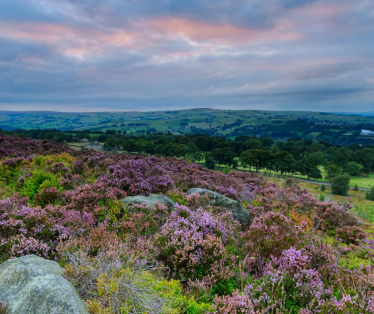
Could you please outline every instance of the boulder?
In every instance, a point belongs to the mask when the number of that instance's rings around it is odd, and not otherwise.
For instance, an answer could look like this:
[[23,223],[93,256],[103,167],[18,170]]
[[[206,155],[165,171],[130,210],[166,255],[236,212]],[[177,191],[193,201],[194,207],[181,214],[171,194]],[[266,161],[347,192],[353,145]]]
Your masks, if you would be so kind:
[[187,191],[187,195],[195,193],[202,195],[208,194],[209,198],[209,204],[213,206],[218,206],[224,208],[230,209],[232,211],[232,215],[235,220],[237,220],[244,225],[248,225],[250,222],[250,215],[248,211],[244,208],[241,205],[238,201],[229,198],[216,192],[204,189],[198,188],[192,188]]
[[153,207],[154,204],[158,203],[162,204],[166,206],[170,209],[174,206],[174,202],[168,197],[163,195],[151,195],[149,196],[129,196],[121,200],[121,202],[126,204],[130,206],[130,208],[132,204],[140,204],[145,203],[148,207]]
[[9,314],[80,314],[87,313],[86,309],[86,305],[79,297],[72,284],[63,277],[64,271],[56,262],[44,259],[34,255],[29,255],[18,258],[8,260],[0,265],[0,301],[4,304],[9,303]]

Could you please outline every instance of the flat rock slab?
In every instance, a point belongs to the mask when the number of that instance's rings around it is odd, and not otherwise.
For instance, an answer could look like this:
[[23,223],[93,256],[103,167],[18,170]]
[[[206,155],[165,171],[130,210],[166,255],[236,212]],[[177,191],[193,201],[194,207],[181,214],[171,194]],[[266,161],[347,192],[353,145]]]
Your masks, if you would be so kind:
[[198,188],[191,188],[185,193],[188,195],[195,193],[202,195],[208,194],[209,198],[209,204],[213,206],[218,206],[224,208],[230,209],[232,211],[232,215],[235,220],[237,220],[244,225],[248,225],[250,222],[250,215],[248,211],[244,208],[241,205],[238,201],[229,198],[216,192],[204,189]]
[[10,259],[0,265],[0,301],[3,303],[9,303],[9,314],[87,314],[86,305],[80,298],[78,294],[70,282],[63,277],[64,271],[56,262],[44,259],[35,255],[29,255],[14,259]]
[[121,200],[121,202],[126,204],[130,206],[133,204],[141,204],[145,203],[148,207],[153,207],[154,204],[158,203],[162,204],[166,206],[170,209],[174,206],[174,202],[168,197],[163,195],[152,195],[148,196],[129,196]]

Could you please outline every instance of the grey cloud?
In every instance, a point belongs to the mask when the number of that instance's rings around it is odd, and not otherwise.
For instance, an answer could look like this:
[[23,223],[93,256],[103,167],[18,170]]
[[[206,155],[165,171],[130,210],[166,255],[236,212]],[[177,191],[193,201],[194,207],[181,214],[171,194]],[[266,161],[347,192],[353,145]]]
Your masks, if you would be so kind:
[[[19,0],[1,0],[0,5],[0,23],[8,23],[14,28],[15,36],[0,33],[0,109],[13,107],[24,108],[28,107],[57,109],[80,107],[89,110],[107,108],[113,110],[150,109],[199,107],[273,109],[309,109],[312,105],[319,110],[336,111],[342,106],[354,108],[359,111],[367,110],[373,98],[374,84],[369,83],[374,76],[374,43],[369,37],[374,27],[373,16],[374,5],[370,1],[290,0],[249,1],[245,0],[221,0],[213,1],[191,0],[132,1],[66,0],[33,1]],[[152,28],[146,22],[155,18],[182,18],[189,22],[201,22],[220,32],[226,31],[219,26],[227,25],[250,31],[248,37],[260,34],[257,41],[230,40],[233,35],[232,30],[226,34],[227,41],[218,43],[203,39],[199,41],[187,34],[174,33],[172,28],[168,34]],[[23,30],[23,23],[36,23],[69,28],[71,33],[60,35],[44,41],[27,38],[27,24]],[[272,34],[273,28],[282,31],[286,29],[299,37],[282,40],[277,39],[278,33],[270,39],[265,37]],[[325,4],[341,5],[330,20],[324,14]],[[317,9],[309,12],[310,6],[322,6]],[[117,37],[125,43],[115,44]],[[344,5],[350,5],[350,10],[345,10]],[[129,35],[129,45],[125,40]],[[18,34],[21,29],[25,34]]]
[[297,75],[296,80],[303,80],[318,79],[331,78],[339,76],[353,71],[357,71],[368,65],[361,62],[341,62],[343,63],[338,63],[323,65],[319,65],[315,67],[311,67],[303,71]]

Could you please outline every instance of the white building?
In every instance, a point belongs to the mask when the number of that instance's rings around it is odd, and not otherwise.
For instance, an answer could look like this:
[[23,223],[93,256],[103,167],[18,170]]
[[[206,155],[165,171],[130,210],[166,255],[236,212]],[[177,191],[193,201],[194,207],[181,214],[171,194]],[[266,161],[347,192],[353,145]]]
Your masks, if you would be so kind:
[[361,132],[361,135],[366,136],[374,136],[374,131],[366,130],[363,129]]

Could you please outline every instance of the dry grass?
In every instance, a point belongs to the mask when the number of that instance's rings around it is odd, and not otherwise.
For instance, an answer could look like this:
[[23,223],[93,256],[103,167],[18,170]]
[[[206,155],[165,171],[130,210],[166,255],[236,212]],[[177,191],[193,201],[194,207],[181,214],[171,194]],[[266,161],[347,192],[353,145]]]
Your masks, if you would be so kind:
[[154,286],[157,280],[154,269],[152,272],[132,256],[123,252],[117,252],[115,253],[100,251],[96,257],[90,257],[85,251],[79,251],[68,255],[69,264],[66,268],[66,276],[73,284],[77,289],[81,297],[88,302],[90,313],[150,313],[169,313],[168,304],[168,300],[155,292]]

